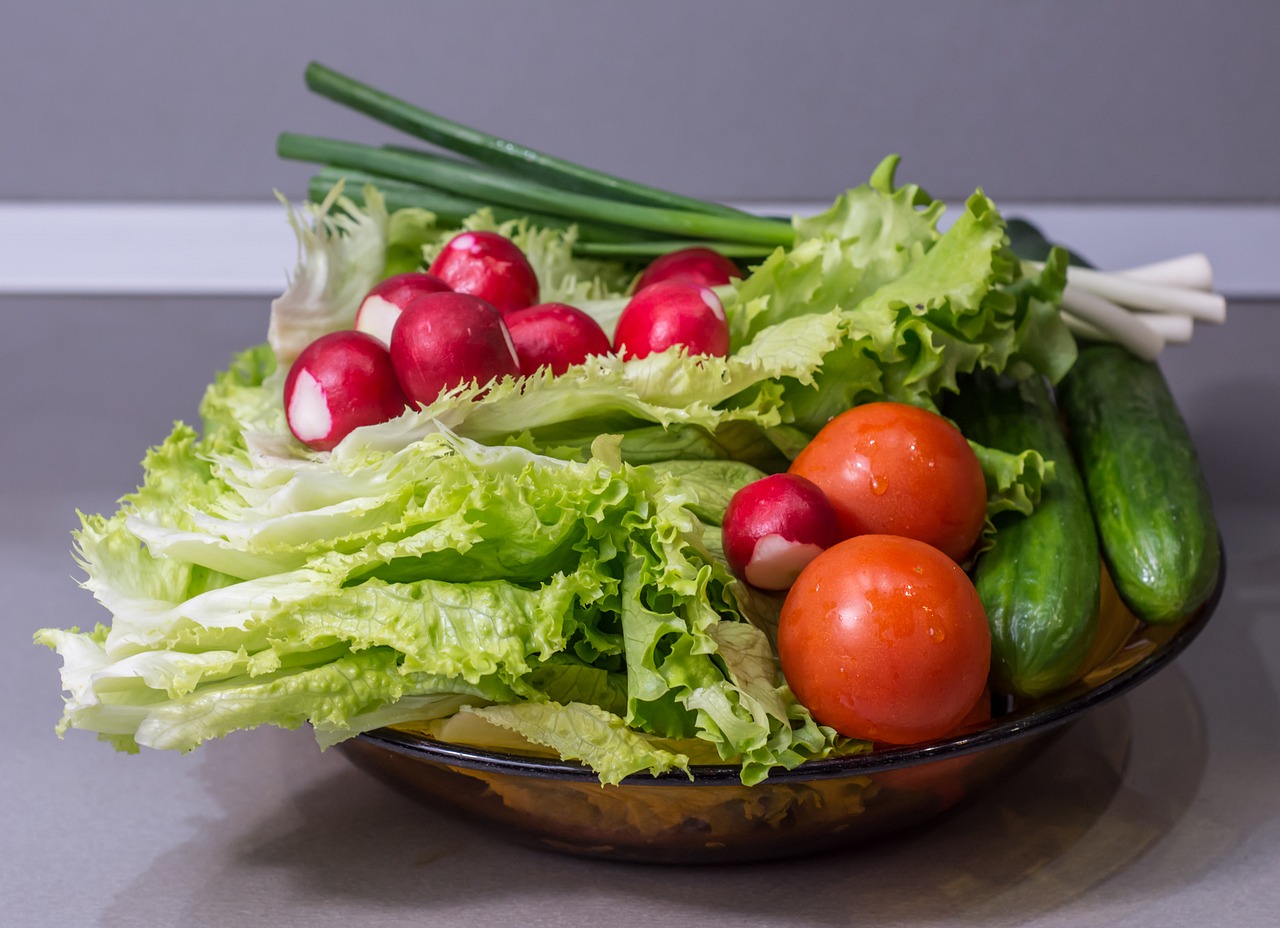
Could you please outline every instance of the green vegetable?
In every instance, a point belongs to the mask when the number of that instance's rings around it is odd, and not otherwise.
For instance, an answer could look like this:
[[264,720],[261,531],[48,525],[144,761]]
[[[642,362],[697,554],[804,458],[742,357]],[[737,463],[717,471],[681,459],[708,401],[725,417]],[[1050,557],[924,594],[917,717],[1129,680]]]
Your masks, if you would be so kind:
[[[311,209],[312,217],[300,216],[289,207],[288,218],[298,240],[298,264],[284,292],[272,302],[268,338],[281,363],[290,363],[306,346],[323,334],[352,326],[359,304],[370,288],[383,277],[389,245],[389,217],[382,198],[373,191],[364,209],[333,210],[344,202],[336,195]],[[324,215],[325,221],[307,221]]]
[[[502,139],[436,115],[314,62],[305,73],[309,89],[464,158],[446,158],[418,149],[390,146],[379,148],[282,132],[277,145],[280,156],[329,164],[312,183],[311,198],[322,198],[344,173],[354,183],[375,185],[394,205],[414,205],[456,215],[465,200],[488,206],[504,219],[517,211],[550,228],[570,221],[584,224],[574,250],[586,256],[641,260],[694,244],[710,245],[730,257],[759,258],[778,245],[791,245],[795,234],[789,223],[619,178]],[[619,226],[629,229],[629,234],[613,231]]]
[[313,61],[307,67],[305,77],[308,89],[424,140],[496,167],[510,169],[540,182],[567,190],[618,201],[646,204],[655,207],[723,215],[746,215],[728,207],[688,197],[613,176],[542,153],[436,115]]
[[[1061,284],[1057,260],[1028,277],[1009,259],[1000,214],[979,194],[945,235],[935,229],[941,209],[911,188],[894,191],[891,164],[820,217],[797,224],[797,248],[772,255],[753,277],[726,292],[726,311],[737,342],[728,358],[692,358],[675,349],[635,360],[595,358],[566,372],[461,387],[390,422],[357,430],[329,454],[307,451],[285,429],[280,384],[293,354],[316,336],[351,325],[361,295],[382,276],[429,259],[459,229],[421,207],[388,211],[377,189],[365,187],[362,207],[336,189],[295,221],[302,262],[271,311],[270,344],[246,352],[209,388],[202,406],[203,435],[183,425],[147,456],[145,481],[113,517],[86,516],[75,540],[88,587],[112,615],[111,624],[86,633],[45,628],[37,638],[63,655],[64,727],[95,730],[127,750],[143,745],[184,750],[237,728],[310,723],[323,745],[387,723],[437,727],[466,718],[582,760],[610,782],[631,773],[683,768],[693,756],[741,763],[744,783],[830,752],[866,749],[816,725],[782,683],[767,638],[778,605],[739,586],[726,568],[715,525],[733,488],[784,464],[825,410],[858,396],[928,403],[971,369],[1057,371],[1072,357],[1055,338],[1050,300]],[[482,210],[463,223],[512,237],[535,267],[544,297],[606,314],[631,284],[625,265],[575,256],[576,229],[543,229]],[[1002,506],[1034,505],[1042,473],[1031,454],[985,449],[983,460]]]
[[[763,633],[742,621],[727,572],[701,551],[701,526],[678,479],[621,464],[605,439],[587,463],[562,462],[512,447],[487,448],[441,431],[393,454],[346,448],[324,458],[292,448],[263,463],[226,428],[202,439],[183,427],[149,458],[145,484],[113,518],[87,517],[76,537],[88,588],[115,614],[112,626],[86,634],[45,629],[37,638],[63,653],[68,700],[63,725],[99,730],[125,749],[138,745],[185,750],[234,729],[310,722],[325,743],[398,719],[430,720],[469,706],[547,704],[552,689],[571,713],[576,754],[611,780],[639,769],[661,770],[685,765],[666,740],[696,738],[743,762],[745,781],[829,751],[835,742],[772,679],[758,679],[718,642],[768,649]],[[625,722],[632,754],[625,762],[616,755],[618,732]],[[545,720],[525,733],[544,741],[558,725]],[[528,708],[506,710],[510,719],[538,717]],[[617,687],[599,687],[600,674],[617,679]],[[223,390],[253,386],[226,378]]]
[[1159,367],[1111,344],[1085,347],[1074,367],[1061,386],[1060,399],[1100,532],[1104,554],[1116,587],[1131,610],[1147,622],[1172,622],[1185,618],[1213,593],[1221,566],[1220,540],[1207,485],[1185,423]]
[[315,203],[322,203],[338,186],[355,205],[365,205],[363,189],[372,186],[382,197],[389,211],[413,208],[430,211],[443,224],[456,227],[481,210],[488,209],[498,222],[525,220],[530,224],[543,229],[567,230],[573,225],[577,231],[576,250],[581,252],[584,241],[604,245],[622,243],[627,246],[627,255],[634,248],[643,247],[643,242],[636,241],[638,231],[622,227],[573,221],[562,217],[541,213],[489,207],[484,201],[460,196],[442,190],[390,180],[376,175],[334,168],[326,168],[310,180],[309,199]]
[[[684,247],[705,243],[734,258],[762,258],[775,246],[790,247],[804,242],[811,220],[793,220],[790,227],[774,218],[753,216],[715,204],[624,181],[525,148],[427,112],[315,63],[308,68],[308,84],[313,90],[471,160],[443,157],[417,149],[389,146],[382,149],[286,133],[280,135],[279,150],[282,156],[330,163],[313,182],[312,197],[322,196],[342,171],[380,188],[392,203],[425,206],[434,201],[442,211],[458,212],[457,194],[481,198],[501,215],[512,211],[552,215],[549,226],[579,221],[584,227],[574,250],[579,255],[640,261]],[[1207,261],[1201,254],[1138,269],[1146,280],[1135,280],[1131,274],[1101,274],[1077,266],[1071,283],[1054,302],[1054,322],[1085,338],[1118,342],[1144,358],[1155,358],[1168,342],[1189,341],[1196,321],[1224,322],[1227,303],[1220,295],[1199,291],[1213,279]],[[1010,249],[1004,260],[1029,259],[1025,270],[1034,274],[1055,250],[1036,227],[1016,219],[1007,226]],[[843,238],[871,242],[903,232],[895,226],[862,225],[857,210]],[[895,158],[878,167],[870,187],[891,193]],[[912,188],[911,206],[929,206],[932,200],[917,188]],[[816,218],[818,225],[829,224],[845,207],[838,203],[833,211]],[[630,228],[632,232],[591,229],[602,224]],[[913,222],[929,226],[928,209]],[[1070,254],[1071,264],[1084,265],[1078,256]]]
[[788,384],[786,394],[794,424],[812,435],[828,420],[856,403],[885,398],[926,405],[938,394],[955,389],[956,375],[979,369],[1038,371],[1057,381],[1075,359],[1075,344],[1055,308],[1065,282],[1064,254],[1057,251],[1036,276],[1024,276],[1007,245],[1002,218],[989,198],[975,192],[953,225],[943,234],[936,229],[943,207],[914,185],[894,187],[897,156],[885,159],[868,184],[845,193],[828,211],[797,223],[798,242],[792,250],[777,250],[740,284],[730,321],[735,344],[747,343],[777,320],[836,313],[846,337],[839,350],[828,355],[816,377],[817,389]]
[[460,162],[331,139],[282,132],[276,148],[280,157],[322,163],[433,187],[510,207],[700,239],[725,239],[763,246],[788,245],[793,241],[793,229],[781,223],[743,215],[711,214],[629,203],[554,188],[487,169],[478,169]]
[[[1045,237],[1040,229],[1028,221],[1018,218],[1010,218],[1007,223],[1011,249],[1023,260],[1045,261],[1053,249],[1062,247],[1053,243]],[[1073,252],[1067,251],[1069,263],[1074,266],[1090,267],[1089,263]]]
[[1039,503],[1030,514],[1010,511],[994,516],[994,531],[976,565],[974,579],[991,627],[993,676],[1004,689],[1033,698],[1054,692],[1073,680],[1096,635],[1100,598],[1100,559],[1096,529],[1085,489],[1059,425],[1057,411],[1042,377],[1015,381],[977,376],[966,382],[950,408],[967,437],[989,446],[1012,452],[1035,449],[1052,467],[1052,476],[1041,491]]

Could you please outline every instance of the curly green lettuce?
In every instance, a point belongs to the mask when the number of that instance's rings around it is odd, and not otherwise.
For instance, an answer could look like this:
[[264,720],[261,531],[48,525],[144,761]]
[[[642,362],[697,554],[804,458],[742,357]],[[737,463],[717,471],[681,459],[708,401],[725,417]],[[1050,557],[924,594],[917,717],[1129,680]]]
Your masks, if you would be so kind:
[[[717,760],[739,764],[746,783],[834,751],[861,750],[815,722],[784,685],[768,638],[778,604],[735,583],[725,565],[717,528],[733,489],[781,468],[831,416],[868,399],[891,399],[927,406],[970,370],[1038,371],[1057,380],[1074,359],[1074,344],[1057,314],[1066,256],[1055,252],[1032,277],[1012,258],[1002,217],[980,192],[942,232],[942,206],[914,186],[894,186],[895,158],[888,161],[819,216],[795,221],[796,246],[778,250],[724,294],[734,347],[727,358],[692,357],[676,349],[640,359],[594,358],[565,372],[461,387],[388,422],[355,430],[331,452],[312,452],[291,437],[284,422],[280,388],[288,363],[313,337],[351,325],[360,297],[377,279],[424,264],[455,231],[424,210],[389,211],[372,188],[359,206],[336,191],[306,221],[291,213],[302,257],[286,291],[273,303],[267,344],[242,353],[205,393],[200,431],[181,424],[146,457],[144,482],[112,516],[83,516],[74,541],[85,585],[112,617],[91,631],[43,629],[35,637],[61,654],[65,707],[60,727],[93,730],[119,747],[187,750],[238,729],[310,724],[322,746],[392,723],[437,733],[482,732],[587,763],[605,782]],[[573,256],[574,230],[537,229],[524,221],[498,223],[484,210],[465,224],[510,236],[530,255],[547,299],[577,302],[607,320],[631,284],[630,268]],[[1035,452],[1010,454],[977,447],[989,484],[990,509],[1033,507],[1048,473]]]

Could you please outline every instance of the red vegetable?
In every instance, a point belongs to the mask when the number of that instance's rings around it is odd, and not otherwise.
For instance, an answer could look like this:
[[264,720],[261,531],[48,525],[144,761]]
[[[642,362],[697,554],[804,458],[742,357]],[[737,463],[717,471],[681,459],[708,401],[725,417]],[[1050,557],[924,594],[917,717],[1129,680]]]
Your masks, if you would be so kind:
[[291,366],[284,383],[284,403],[288,426],[295,437],[314,450],[330,451],[355,428],[387,421],[401,414],[407,405],[386,347],[370,334],[346,330],[334,332],[317,339],[305,348]]
[[503,319],[510,333],[523,374],[528,375],[548,365],[555,375],[562,374],[570,366],[582,363],[591,355],[608,355],[612,351],[608,336],[593,318],[581,310],[562,303],[549,303],[535,305],[506,314]]
[[842,540],[836,512],[821,490],[808,479],[789,474],[775,474],[753,482],[735,493],[727,507],[722,527],[722,536],[726,558],[735,575],[755,587],[768,590],[783,590],[789,588],[803,568],[820,553]]
[[711,287],[727,284],[733,279],[742,277],[741,271],[732,261],[712,249],[699,246],[679,250],[657,258],[647,266],[636,283],[636,292],[658,282],[673,281]]
[[[982,759],[980,755],[971,753],[885,771],[875,775],[876,782],[883,788],[901,792],[931,795],[937,808],[942,809],[950,808],[963,799],[978,780],[970,777],[970,766]],[[991,692],[987,686],[957,727],[943,736],[949,738],[967,734],[984,726],[992,717]],[[882,744],[875,747],[897,747]],[[915,801],[920,802],[919,794]]]
[[987,497],[985,481],[978,459],[959,430],[935,413],[906,404],[881,402],[854,407],[831,420],[793,461],[788,472],[808,478],[824,490],[838,513],[845,536],[869,533],[902,535],[933,544],[958,562],[974,547],[984,525]]
[[536,304],[538,300],[539,285],[535,272],[523,253],[510,239],[493,232],[462,232],[450,240],[430,266],[429,272],[438,277],[454,290],[481,298],[504,314]]
[[783,674],[797,698],[820,722],[849,737],[895,744],[908,744],[941,737],[953,732],[970,713],[986,685],[990,661],[990,632],[980,598],[962,568],[935,547],[909,538],[886,535],[863,535],[842,542],[816,557],[802,572],[786,596],[779,621],[777,646]]
[[614,333],[614,350],[625,359],[638,358],[676,346],[683,346],[690,355],[726,356],[729,351],[729,331],[723,307],[719,299],[711,289],[698,285],[675,282],[661,282],[639,291],[628,303],[619,317]]
[[392,334],[390,355],[397,376],[407,398],[415,404],[428,405],[444,391],[471,381],[483,384],[505,375],[520,376],[519,365],[510,336],[499,312],[484,300],[462,293],[445,292],[420,296],[402,314]]
[[416,297],[429,293],[444,292],[451,289],[448,284],[433,275],[419,272],[411,272],[390,277],[373,287],[362,301],[355,317],[354,328],[358,331],[365,332],[380,340],[385,345],[389,345],[393,328],[401,313]]

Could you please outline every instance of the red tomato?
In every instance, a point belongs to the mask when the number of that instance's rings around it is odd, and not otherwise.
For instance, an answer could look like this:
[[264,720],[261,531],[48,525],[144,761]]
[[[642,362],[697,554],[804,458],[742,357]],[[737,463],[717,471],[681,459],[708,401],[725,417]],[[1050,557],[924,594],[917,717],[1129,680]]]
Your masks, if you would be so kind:
[[[970,768],[983,758],[978,752],[924,762],[907,767],[892,769],[875,774],[874,779],[881,787],[903,792],[931,794],[937,809],[951,808],[965,797],[976,779],[969,775]],[[984,689],[977,702],[954,731],[947,733],[946,737],[956,737],[981,728],[992,718],[991,693],[989,687]]]
[[954,736],[964,734],[982,727],[993,718],[992,703],[992,695],[989,685],[983,689],[978,699],[966,715],[962,718],[955,731],[948,733]]
[[798,700],[822,723],[849,737],[895,744],[907,744],[943,737],[957,728],[973,708],[986,685],[990,661],[990,632],[981,600],[963,569],[936,548],[906,537],[861,534],[822,552],[802,571],[784,601],[778,632],[778,652],[784,676]]
[[987,498],[985,481],[978,459],[959,430],[935,413],[902,403],[878,402],[852,408],[829,421],[793,461],[789,472],[805,477],[822,488],[836,508],[844,533],[850,536],[868,533],[900,535],[930,543],[959,562],[974,546],[983,528]]

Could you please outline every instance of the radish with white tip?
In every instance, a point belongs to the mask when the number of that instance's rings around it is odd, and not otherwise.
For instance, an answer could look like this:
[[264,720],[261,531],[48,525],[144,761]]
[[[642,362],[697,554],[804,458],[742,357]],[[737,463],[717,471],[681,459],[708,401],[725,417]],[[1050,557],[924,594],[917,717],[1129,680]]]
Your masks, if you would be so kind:
[[446,292],[452,289],[449,285],[434,275],[420,272],[410,272],[389,277],[372,288],[362,301],[357,311],[354,326],[356,330],[372,335],[385,345],[389,345],[393,328],[403,310],[418,296],[438,292]]
[[738,578],[759,589],[777,591],[789,589],[804,567],[820,553],[843,539],[836,511],[822,490],[806,478],[784,473],[769,476],[753,482],[735,493],[727,507],[722,527],[723,546],[730,568]]
[[550,367],[553,375],[563,374],[570,366],[581,364],[590,356],[609,355],[612,349],[609,338],[596,320],[578,308],[562,303],[547,303],[532,306],[506,314],[503,319],[510,333],[523,374],[530,375],[544,367]]
[[625,359],[642,358],[675,346],[683,346],[689,355],[728,356],[730,343],[729,329],[723,306],[714,291],[707,287],[673,281],[655,283],[638,292],[627,304],[618,318],[614,336],[614,350]]
[[400,385],[410,402],[425,406],[435,401],[441,393],[465,383],[474,382],[482,385],[507,375],[520,377],[520,366],[511,337],[498,310],[481,298],[457,292],[443,292],[420,296],[403,312],[392,333],[390,355]]
[[522,251],[509,239],[497,233],[481,231],[467,231],[454,236],[443,248],[429,268],[429,272],[442,280],[455,291],[472,295],[485,300],[504,314],[536,304],[539,296],[539,284],[535,272]]
[[404,412],[407,402],[399,383],[387,348],[374,337],[366,333],[344,330],[330,333],[315,340],[300,353],[287,374],[283,392],[287,423],[294,436],[313,450],[330,451],[355,428],[387,421]]
[[657,258],[648,265],[636,282],[636,292],[658,282],[673,281],[711,287],[721,286],[743,276],[741,270],[729,259],[715,250],[702,246],[696,246],[675,251]]

